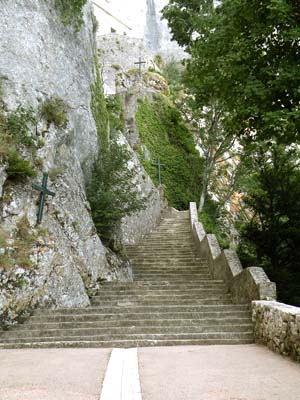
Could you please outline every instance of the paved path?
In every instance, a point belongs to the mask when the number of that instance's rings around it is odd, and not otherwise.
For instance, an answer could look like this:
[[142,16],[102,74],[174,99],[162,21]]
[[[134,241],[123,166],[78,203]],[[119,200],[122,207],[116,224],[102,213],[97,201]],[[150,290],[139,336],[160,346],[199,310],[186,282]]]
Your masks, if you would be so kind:
[[[273,353],[264,347],[253,345],[238,345],[234,346],[197,346],[142,348],[138,349],[139,371],[141,382],[142,400],[300,400],[300,365]],[[101,388],[111,352],[109,349],[53,349],[51,350],[0,350],[0,400],[100,400]],[[113,368],[116,372],[115,382],[120,384],[128,382],[128,373],[122,368],[127,365],[134,370],[134,351],[128,351],[129,359],[122,355],[118,357],[123,367]],[[112,400],[134,400],[114,387],[114,395],[110,398],[106,392],[106,398]],[[108,381],[115,381],[110,374]],[[137,376],[137,371],[132,371],[133,376]]]
[[107,349],[44,349],[42,350],[0,350],[0,400],[99,400],[100,396],[101,385],[104,377],[111,350]]
[[253,345],[239,345],[235,346],[207,346],[141,349],[139,353],[140,374],[142,386],[143,400],[300,400],[300,365],[273,353],[264,347]]

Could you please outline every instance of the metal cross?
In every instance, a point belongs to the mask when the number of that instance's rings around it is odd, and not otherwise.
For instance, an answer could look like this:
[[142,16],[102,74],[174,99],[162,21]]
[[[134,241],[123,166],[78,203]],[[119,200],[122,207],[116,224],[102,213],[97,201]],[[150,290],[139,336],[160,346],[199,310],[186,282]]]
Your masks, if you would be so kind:
[[160,186],[162,182],[161,177],[161,170],[163,166],[164,168],[164,164],[161,164],[160,159],[159,160],[158,158],[156,163],[152,163],[152,165],[155,165],[158,169],[158,182]]
[[53,196],[54,198],[55,194],[55,193],[49,190],[48,191],[47,185],[48,177],[48,173],[43,173],[43,176],[42,185],[34,184],[33,183],[32,187],[37,190],[40,191],[40,195],[39,199],[37,215],[37,224],[40,224],[42,220],[44,206],[46,199],[47,195]]
[[146,61],[142,61],[141,57],[139,57],[139,61],[134,63],[135,64],[139,65],[139,75],[141,78],[142,74],[142,64],[146,64]]

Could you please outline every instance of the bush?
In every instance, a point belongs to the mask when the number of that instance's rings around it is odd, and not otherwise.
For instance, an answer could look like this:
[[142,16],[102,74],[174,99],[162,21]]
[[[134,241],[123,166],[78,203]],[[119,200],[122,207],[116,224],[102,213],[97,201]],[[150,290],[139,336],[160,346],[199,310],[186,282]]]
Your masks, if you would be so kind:
[[34,114],[31,108],[27,110],[20,106],[16,110],[6,115],[0,111],[0,156],[8,165],[6,171],[9,179],[21,179],[27,177],[31,177],[36,175],[36,171],[28,160],[23,159],[18,150],[18,147],[23,146],[30,150],[32,156],[36,150],[36,141],[35,137],[31,136],[30,129],[30,125],[36,122]]
[[220,219],[217,203],[212,200],[208,198],[205,204],[204,209],[198,216],[207,234],[214,234],[218,240],[219,244],[222,249],[226,249],[230,247],[230,241],[226,231],[226,228],[221,224]]
[[13,179],[21,179],[27,177],[33,177],[37,175],[37,174],[36,170],[32,167],[30,162],[27,160],[22,159],[19,155],[16,149],[12,148],[14,149],[10,149],[7,155],[8,166],[6,169],[6,171],[8,178]]
[[41,117],[45,119],[49,127],[52,122],[57,128],[63,128],[67,126],[68,120],[67,107],[63,100],[58,98],[54,98],[46,100],[43,104],[42,104],[40,112],[41,113]]
[[83,24],[83,8],[87,1],[88,0],[55,0],[55,4],[58,9],[60,10],[62,22],[63,24],[68,25],[70,24],[73,25],[76,32],[80,31],[81,28]]
[[17,110],[7,115],[6,122],[7,132],[14,137],[17,143],[22,144],[26,146],[33,147],[35,146],[35,139],[31,136],[30,131],[30,125],[35,125],[37,121],[34,112],[32,108],[26,109],[22,106],[18,106]]
[[111,142],[107,150],[99,153],[99,156],[94,166],[92,177],[87,189],[88,199],[91,205],[92,215],[97,231],[102,240],[109,246],[113,246],[113,235],[120,223],[121,219],[143,209],[146,203],[146,199],[141,198],[135,187],[134,181],[135,175],[135,170],[128,167],[128,163],[132,158],[131,154],[124,145],[119,144],[115,138]]

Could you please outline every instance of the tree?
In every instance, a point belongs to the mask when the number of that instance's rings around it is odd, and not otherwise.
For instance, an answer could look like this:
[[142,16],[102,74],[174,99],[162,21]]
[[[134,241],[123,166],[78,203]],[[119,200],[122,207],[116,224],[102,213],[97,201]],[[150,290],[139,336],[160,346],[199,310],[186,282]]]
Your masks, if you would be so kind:
[[244,225],[242,231],[242,241],[240,247],[240,253],[246,262],[245,256],[249,250],[249,246],[253,245],[254,257],[250,263],[256,259],[267,270],[270,277],[276,280],[280,298],[285,301],[300,305],[300,250],[299,246],[300,240],[300,177],[299,150],[295,147],[279,145],[270,143],[252,146],[252,153],[247,155],[247,160],[244,160],[244,166],[247,165],[247,177],[243,179],[241,187],[247,195],[245,201],[248,211],[249,219]]
[[212,93],[222,105],[224,111],[228,111],[225,125],[228,132],[239,132],[240,136],[262,140],[275,138],[281,143],[291,143],[300,139],[300,115],[299,111],[300,101],[300,34],[300,0],[262,0],[224,0],[214,7],[212,0],[171,0],[162,15],[168,20],[174,39],[185,47],[192,57],[187,62],[188,73],[194,79],[194,94],[203,102]]
[[192,97],[185,101],[184,112],[185,117],[189,124],[196,140],[196,143],[204,160],[204,164],[201,187],[202,186],[199,202],[198,211],[202,212],[204,207],[206,198],[214,176],[217,174],[218,166],[224,163],[234,155],[234,145],[236,141],[236,137],[226,133],[223,128],[223,121],[224,116],[221,108],[216,101],[211,101],[208,107],[203,107]]
[[[199,107],[210,106],[212,97],[222,109],[222,125],[224,134],[233,137],[237,135],[244,148],[242,162],[247,175],[244,179],[248,183],[242,191],[250,220],[243,229],[243,237],[252,247],[258,261],[267,269],[278,284],[281,299],[300,303],[293,294],[300,285],[299,260],[299,251],[296,244],[299,239],[299,169],[296,150],[300,137],[300,0],[223,0],[214,5],[213,0],[171,0],[162,13],[168,21],[174,38],[191,56],[186,62],[189,87]],[[293,290],[285,289],[292,286]]]
[[113,235],[121,222],[122,218],[144,209],[146,204],[147,199],[142,197],[137,191],[135,185],[135,181],[136,173],[134,168],[130,168],[129,163],[132,159],[132,155],[125,144],[119,143],[117,139],[112,139],[109,145],[108,149],[100,151],[97,159],[94,165],[92,176],[87,189],[88,199],[90,203],[92,216],[98,233],[105,243],[113,247],[114,243]]

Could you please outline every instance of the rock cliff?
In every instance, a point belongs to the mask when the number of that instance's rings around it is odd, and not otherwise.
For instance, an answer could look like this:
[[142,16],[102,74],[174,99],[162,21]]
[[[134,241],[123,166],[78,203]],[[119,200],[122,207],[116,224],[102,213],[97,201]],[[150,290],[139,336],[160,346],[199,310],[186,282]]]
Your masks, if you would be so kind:
[[[90,2],[85,6],[83,27],[77,33],[71,25],[63,25],[54,1],[29,0],[25,2],[21,0],[1,0],[0,29],[0,52],[1,114],[4,118],[30,109],[35,118],[27,121],[30,133],[30,140],[38,144],[34,152],[28,152],[25,145],[17,146],[19,156],[36,165],[37,176],[12,180],[5,154],[0,152],[0,298],[0,324],[9,323],[25,315],[36,306],[76,307],[90,305],[89,296],[97,290],[102,280],[120,279],[125,280],[131,279],[131,267],[104,247],[96,233],[86,196],[85,188],[98,148],[97,132],[91,109],[91,86],[94,82],[96,46],[94,38],[95,23]],[[132,153],[138,178],[138,189],[152,196],[148,206],[141,214],[126,219],[122,225],[121,236],[123,243],[134,242],[155,224],[160,214],[160,196]],[[47,197],[42,223],[36,224],[37,202],[40,194],[31,187],[34,182],[40,184],[44,171],[49,172],[49,189],[55,192],[55,197]],[[64,124],[55,124],[41,114],[42,105],[57,98],[66,110],[67,120]]]

